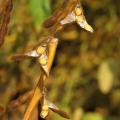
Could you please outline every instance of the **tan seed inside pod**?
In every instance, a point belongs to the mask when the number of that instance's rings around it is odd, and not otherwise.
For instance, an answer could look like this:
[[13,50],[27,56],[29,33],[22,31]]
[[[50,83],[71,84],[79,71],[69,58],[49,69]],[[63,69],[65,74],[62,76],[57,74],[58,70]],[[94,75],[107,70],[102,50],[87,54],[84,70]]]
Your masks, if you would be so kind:
[[44,97],[42,105],[42,109],[40,115],[42,118],[46,118],[48,114],[49,110],[48,103],[45,97]]
[[42,65],[46,65],[48,60],[48,59],[47,55],[41,55],[38,59],[39,63]]
[[40,46],[39,48],[38,46],[37,53],[39,54],[43,54],[45,52],[46,48],[42,46]]
[[82,16],[76,16],[76,21],[77,23],[82,22],[84,21],[84,17]]
[[82,9],[77,7],[75,9],[75,14],[78,16],[82,15]]

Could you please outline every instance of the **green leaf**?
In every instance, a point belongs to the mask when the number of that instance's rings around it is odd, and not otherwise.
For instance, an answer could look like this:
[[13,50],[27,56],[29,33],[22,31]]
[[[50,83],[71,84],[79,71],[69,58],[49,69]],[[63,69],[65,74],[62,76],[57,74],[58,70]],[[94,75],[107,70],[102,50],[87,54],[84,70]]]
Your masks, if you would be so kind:
[[51,13],[50,0],[30,0],[29,3],[29,7],[31,14],[33,18],[33,21],[35,25],[37,28],[41,26],[43,22],[50,14]]

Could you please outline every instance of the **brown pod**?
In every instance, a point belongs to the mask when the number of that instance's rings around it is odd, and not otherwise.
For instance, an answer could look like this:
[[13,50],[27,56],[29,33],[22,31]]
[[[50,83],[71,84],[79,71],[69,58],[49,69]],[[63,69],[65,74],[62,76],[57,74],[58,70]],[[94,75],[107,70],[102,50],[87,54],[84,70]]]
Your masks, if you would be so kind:
[[77,3],[77,0],[64,0],[64,2],[59,9],[58,8],[54,14],[53,12],[53,15],[44,22],[43,25],[45,28],[49,28],[56,24],[57,22],[59,24],[61,20],[63,20],[68,14],[72,12],[75,7]]
[[40,116],[44,119],[48,116],[49,109],[47,99],[46,101],[45,95],[42,102],[42,104]]
[[4,39],[6,38],[4,38],[8,30],[8,26],[10,19],[10,14],[12,10],[13,7],[12,0],[7,0],[3,13],[3,16],[1,17],[3,17],[0,29],[0,46],[4,43]]
[[53,15],[54,16],[52,16],[46,20],[43,24],[43,25],[45,28],[49,28],[53,26],[55,24],[56,24],[59,18],[63,13],[63,10],[59,9],[61,10],[57,10]]
[[70,115],[67,113],[61,110],[54,104],[48,101],[48,105],[50,106],[48,106],[50,110],[51,110],[61,116],[67,119],[70,119]]
[[21,61],[22,60],[27,56],[23,54],[19,54],[21,55],[15,55],[10,58],[15,61]]

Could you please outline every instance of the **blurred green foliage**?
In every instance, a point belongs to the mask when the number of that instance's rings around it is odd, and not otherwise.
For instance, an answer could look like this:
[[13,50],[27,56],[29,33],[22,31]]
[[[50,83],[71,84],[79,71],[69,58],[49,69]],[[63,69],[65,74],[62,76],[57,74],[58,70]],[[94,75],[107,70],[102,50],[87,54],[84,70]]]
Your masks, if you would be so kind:
[[44,20],[47,19],[48,16],[50,16],[51,10],[50,4],[50,0],[30,0],[29,2],[30,12],[33,18],[35,25],[35,26],[40,28]]
[[[49,96],[48,96],[50,100],[56,102],[58,106],[63,109],[70,112],[72,120],[119,120],[120,118],[120,52],[120,0],[81,0],[84,10],[85,15],[88,21],[93,27],[95,32],[91,34],[80,28],[76,24],[66,25],[63,31],[58,35],[59,43],[50,79],[46,81],[46,85],[48,88]],[[8,104],[9,100],[13,99],[26,92],[34,87],[38,79],[40,72],[39,64],[34,60],[27,60],[17,63],[12,61],[10,57],[14,54],[23,52],[31,48],[38,43],[39,38],[42,36],[42,22],[49,16],[53,13],[56,6],[60,6],[61,1],[57,0],[18,0],[20,1],[13,0],[14,4],[14,9],[12,13],[12,19],[10,23],[9,34],[5,37],[6,41],[4,45],[0,48],[0,104],[5,107]],[[17,109],[8,111],[5,115],[0,115],[0,120],[7,120],[8,118],[14,120],[21,120],[26,104]],[[60,117],[52,114],[51,116],[51,120],[63,120]]]

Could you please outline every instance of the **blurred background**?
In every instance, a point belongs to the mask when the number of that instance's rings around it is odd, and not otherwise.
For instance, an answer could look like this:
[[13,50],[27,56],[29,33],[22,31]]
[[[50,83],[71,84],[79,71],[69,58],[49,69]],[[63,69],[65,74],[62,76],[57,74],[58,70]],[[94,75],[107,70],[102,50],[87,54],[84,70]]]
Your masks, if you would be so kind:
[[[75,23],[66,25],[65,27],[58,36],[59,40],[59,44],[57,50],[51,73],[50,79],[46,81],[46,85],[48,90],[48,95],[47,97],[62,109],[69,112],[72,120],[120,120],[120,0],[81,0],[84,9],[84,13],[89,24],[91,24],[94,29],[94,33],[92,34],[82,29],[77,25]],[[40,36],[42,36],[42,25],[43,21],[51,15],[61,4],[64,0],[13,0],[14,6],[12,13],[11,21],[9,26],[9,30],[8,34],[5,38],[5,43],[0,49],[0,105],[6,108],[6,107],[10,100],[14,99],[28,91],[32,89],[35,85],[38,79],[40,73],[40,69],[39,65],[37,61],[31,59],[25,60],[21,62],[15,62],[10,59],[12,55],[26,51],[31,48],[38,43]],[[21,120],[25,109],[28,104],[25,104],[16,109],[9,110],[4,114],[0,113],[0,120]],[[65,120],[57,115],[53,113],[51,116],[51,120]]]

